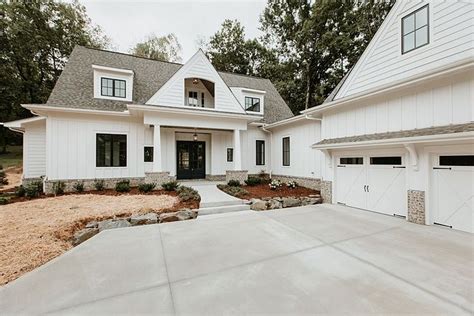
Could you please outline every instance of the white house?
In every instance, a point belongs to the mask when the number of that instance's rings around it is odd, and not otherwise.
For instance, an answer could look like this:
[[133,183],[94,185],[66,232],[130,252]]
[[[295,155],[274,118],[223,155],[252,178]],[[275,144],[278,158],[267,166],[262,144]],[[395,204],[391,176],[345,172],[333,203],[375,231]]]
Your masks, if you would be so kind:
[[321,190],[324,202],[336,203],[401,217],[419,224],[438,224],[474,233],[473,200],[474,190],[474,4],[471,0],[448,1],[412,0],[397,1],[360,59],[323,104],[294,116],[269,80],[216,71],[200,50],[184,65],[162,62],[116,53],[79,47],[75,48],[47,103],[24,106],[37,117],[8,123],[4,126],[24,133],[24,181],[43,177],[47,191],[53,182],[60,180],[70,184],[81,179],[89,187],[96,178],[106,179],[109,186],[119,179],[162,182],[171,179],[245,179],[248,175],[265,171],[275,178],[294,179],[301,184]]

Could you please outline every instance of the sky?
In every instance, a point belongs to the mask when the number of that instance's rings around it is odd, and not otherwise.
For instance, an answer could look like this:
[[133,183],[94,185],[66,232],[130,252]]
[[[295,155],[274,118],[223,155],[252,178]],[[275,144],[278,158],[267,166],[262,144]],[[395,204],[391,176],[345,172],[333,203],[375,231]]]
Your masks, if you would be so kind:
[[246,38],[253,38],[262,34],[259,30],[259,18],[266,4],[266,0],[196,0],[192,1],[174,0],[141,0],[137,1],[129,0],[78,0],[86,7],[88,16],[92,19],[93,24],[99,25],[111,40],[112,44],[112,50],[128,53],[131,48],[138,42],[145,40],[147,36],[154,33],[159,36],[175,33],[182,48],[182,56],[184,63],[200,48],[197,44],[199,39],[207,40],[218,30],[225,19],[238,19],[245,28]]

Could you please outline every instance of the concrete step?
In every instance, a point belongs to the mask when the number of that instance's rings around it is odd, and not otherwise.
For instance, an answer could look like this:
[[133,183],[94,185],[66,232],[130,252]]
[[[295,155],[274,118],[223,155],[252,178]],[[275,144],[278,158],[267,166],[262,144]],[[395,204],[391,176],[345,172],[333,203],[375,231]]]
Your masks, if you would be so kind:
[[250,210],[250,206],[248,205],[243,204],[240,204],[236,205],[231,205],[217,206],[211,207],[201,208],[197,211],[199,216],[203,215],[207,215],[225,213],[231,212],[246,211]]
[[201,202],[200,204],[200,208],[209,208],[214,207],[227,206],[240,205],[244,204],[242,200],[238,199],[232,200],[228,200],[213,202]]

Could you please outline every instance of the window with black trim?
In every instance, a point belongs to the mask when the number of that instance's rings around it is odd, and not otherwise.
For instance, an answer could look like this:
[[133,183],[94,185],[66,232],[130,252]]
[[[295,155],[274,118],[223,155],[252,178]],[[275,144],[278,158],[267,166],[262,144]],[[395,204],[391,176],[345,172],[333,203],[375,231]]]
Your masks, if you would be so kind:
[[227,162],[233,162],[233,148],[227,148]]
[[248,111],[256,112],[260,112],[260,98],[250,97],[245,96],[245,110]]
[[124,80],[107,78],[103,77],[101,79],[101,95],[104,96],[108,96],[121,98],[125,98],[126,96],[126,81]]
[[373,165],[402,165],[402,157],[400,156],[388,156],[386,157],[370,157],[370,164]]
[[153,162],[153,147],[151,146],[145,146],[144,149],[144,162]]
[[96,167],[125,167],[127,164],[127,136],[119,134],[96,134]]
[[282,140],[282,156],[283,154],[282,160],[283,166],[290,166],[290,137],[284,137]]
[[404,54],[420,47],[427,45],[429,42],[429,6],[427,5],[419,9],[402,18],[402,53]]
[[256,140],[256,165],[265,165],[265,141],[263,140]]
[[201,93],[201,107],[205,107],[205,94],[203,93]]
[[439,165],[442,166],[474,166],[474,155],[453,155],[451,156],[440,156],[439,159]]
[[363,157],[343,157],[341,158],[340,159],[340,164],[345,165],[355,164],[356,165],[362,165],[363,163]]
[[198,93],[195,91],[189,91],[188,94],[188,105],[190,106],[194,106],[194,107],[198,106]]

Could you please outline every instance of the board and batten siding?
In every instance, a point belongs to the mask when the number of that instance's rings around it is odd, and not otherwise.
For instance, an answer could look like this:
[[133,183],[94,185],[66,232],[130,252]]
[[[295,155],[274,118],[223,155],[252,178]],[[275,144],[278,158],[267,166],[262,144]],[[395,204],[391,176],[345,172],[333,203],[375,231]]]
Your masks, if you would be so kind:
[[[248,170],[248,174],[258,174],[263,171],[266,173],[269,173],[272,167],[271,160],[271,145],[270,138],[268,133],[263,131],[259,128],[250,125],[247,131],[241,131],[241,138],[242,144],[241,148],[242,152],[242,167],[244,170]],[[265,141],[265,165],[256,165],[256,141],[261,140]]]
[[24,157],[23,162],[23,178],[35,178],[47,175],[46,174],[46,124],[45,120],[30,123],[25,127],[23,153]]
[[323,114],[322,127],[322,139],[398,131],[454,124],[467,123],[474,120],[474,76],[470,74],[464,74],[457,77],[430,85],[423,88],[416,86],[405,92],[389,95],[385,95],[368,103],[355,103],[334,111],[329,111]]
[[[338,93],[335,99],[339,99],[411,77],[433,69],[442,67],[474,56],[474,1],[453,1],[419,0],[417,1],[397,1],[390,15],[370,44]],[[427,4],[429,5],[429,44],[404,54],[401,53],[401,24],[402,18]]]

